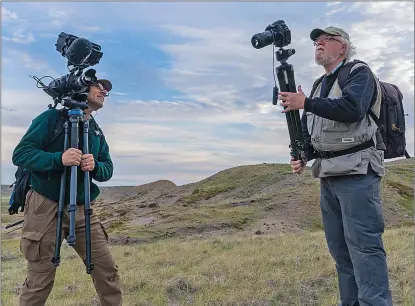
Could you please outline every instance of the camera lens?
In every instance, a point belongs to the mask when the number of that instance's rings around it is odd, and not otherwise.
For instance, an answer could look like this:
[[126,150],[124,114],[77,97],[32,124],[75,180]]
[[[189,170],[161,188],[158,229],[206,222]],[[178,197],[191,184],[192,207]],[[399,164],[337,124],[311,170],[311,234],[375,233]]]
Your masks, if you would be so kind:
[[266,32],[256,34],[252,36],[251,41],[252,46],[257,49],[259,49],[269,45],[272,43],[273,43],[273,35],[271,31],[264,31]]

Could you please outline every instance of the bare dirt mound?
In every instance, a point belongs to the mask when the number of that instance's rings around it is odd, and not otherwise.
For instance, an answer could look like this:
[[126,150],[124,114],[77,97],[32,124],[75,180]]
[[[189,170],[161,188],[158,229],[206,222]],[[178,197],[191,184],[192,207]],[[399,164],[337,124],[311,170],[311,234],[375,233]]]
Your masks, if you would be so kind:
[[[111,205],[106,205],[105,192],[102,193],[103,200],[96,205],[110,232],[121,241],[148,241],[165,237],[195,235],[217,235],[245,231],[256,234],[263,234],[275,232],[297,232],[322,229],[321,215],[319,204],[319,181],[311,178],[309,168],[300,176],[292,174],[289,165],[273,164],[243,166],[227,169],[198,182],[177,187],[173,182],[162,180],[128,189],[113,189],[111,195]],[[387,175],[382,181],[385,221],[389,227],[413,224],[413,201],[414,161],[409,159],[387,163]]]
[[177,186],[172,182],[168,180],[160,180],[137,186],[127,186],[101,187],[101,192],[99,197],[97,200],[97,204],[102,205],[108,205],[117,202],[124,201],[142,196],[152,191],[157,190],[161,192],[173,189]]

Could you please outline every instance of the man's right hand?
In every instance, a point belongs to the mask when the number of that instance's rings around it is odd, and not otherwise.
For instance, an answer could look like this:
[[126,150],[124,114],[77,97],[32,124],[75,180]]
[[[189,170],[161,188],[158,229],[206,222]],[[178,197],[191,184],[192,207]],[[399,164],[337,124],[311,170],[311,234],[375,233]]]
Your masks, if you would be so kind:
[[64,166],[79,166],[81,162],[82,152],[78,149],[72,148],[70,148],[64,152],[62,156],[62,162]]
[[294,160],[294,157],[291,156],[291,159],[290,164],[293,171],[293,173],[300,174],[303,172],[305,164],[303,167],[301,164],[301,160]]

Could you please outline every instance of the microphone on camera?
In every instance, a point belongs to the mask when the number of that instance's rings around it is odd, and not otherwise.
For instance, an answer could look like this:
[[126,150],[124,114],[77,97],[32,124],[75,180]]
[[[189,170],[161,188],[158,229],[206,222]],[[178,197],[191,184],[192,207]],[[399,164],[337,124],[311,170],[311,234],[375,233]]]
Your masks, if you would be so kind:
[[76,38],[72,43],[67,50],[65,56],[71,64],[75,65],[79,65],[84,63],[87,58],[91,55],[92,51],[92,43],[88,40],[84,38]]

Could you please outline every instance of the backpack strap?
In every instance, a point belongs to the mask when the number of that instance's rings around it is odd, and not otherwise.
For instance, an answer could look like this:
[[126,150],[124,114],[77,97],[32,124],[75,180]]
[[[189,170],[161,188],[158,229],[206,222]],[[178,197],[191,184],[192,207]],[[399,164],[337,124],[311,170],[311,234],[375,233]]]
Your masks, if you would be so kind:
[[341,89],[343,90],[344,86],[345,86],[348,79],[349,75],[351,72],[353,70],[359,67],[364,65],[368,66],[365,62],[358,60],[354,60],[344,64],[340,69],[338,76],[338,83]]
[[94,117],[93,117],[91,113],[91,118],[90,122],[94,125],[96,135],[100,136],[101,137],[105,137],[103,132],[101,128],[98,124]]
[[323,75],[317,79],[313,84],[312,89],[310,95],[310,97],[313,97],[314,94],[319,84],[320,84],[324,77],[324,75]]
[[52,133],[52,137],[48,145],[49,146],[56,141],[56,140],[64,131],[64,125],[68,118],[67,110],[65,109],[58,109],[57,112],[59,113],[58,118],[55,123],[55,125],[54,129]]
[[[375,103],[381,101],[382,96],[380,84],[378,79],[372,71],[371,71],[375,81],[376,88],[370,104],[370,107],[368,111],[369,114],[378,126],[380,126],[380,103]],[[354,60],[347,63],[341,67],[338,76],[338,84],[341,90],[344,88],[349,78],[349,75],[356,69],[363,66],[370,68],[366,63],[360,60]]]

